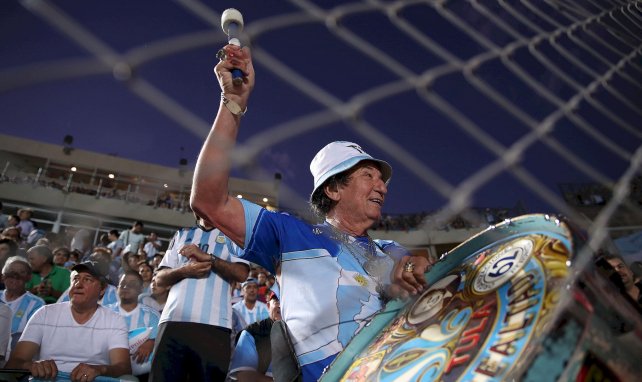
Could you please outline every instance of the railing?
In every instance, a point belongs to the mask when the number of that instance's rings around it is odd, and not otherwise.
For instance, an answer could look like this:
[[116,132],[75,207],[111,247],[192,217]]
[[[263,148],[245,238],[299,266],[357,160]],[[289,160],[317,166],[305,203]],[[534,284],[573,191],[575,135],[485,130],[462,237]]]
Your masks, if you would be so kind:
[[83,178],[87,178],[88,174],[78,174],[70,170],[65,176],[54,178],[47,175],[47,171],[41,167],[35,172],[25,171],[13,165],[8,160],[4,165],[0,177],[0,183],[5,182],[16,184],[29,184],[33,186],[59,190],[66,193],[75,193],[93,196],[97,199],[105,198],[122,200],[128,203],[140,204],[156,208],[168,208],[183,213],[190,213],[189,200],[189,187],[183,185],[177,189],[168,188],[168,185],[159,181],[157,183],[146,180],[144,184],[127,182],[121,179],[115,179],[104,176],[92,175],[89,181],[83,183]]
[[[421,229],[427,225],[433,229],[447,231],[453,229],[469,229],[484,228],[490,225],[498,223],[508,218],[522,215],[526,212],[518,207],[513,208],[473,208],[468,210],[465,217],[458,215],[445,222],[435,222],[435,217],[438,216],[438,211],[424,212],[408,214],[382,214],[380,221],[371,229],[382,231],[408,231]],[[309,217],[307,211],[305,212],[286,209],[282,211],[314,223]]]

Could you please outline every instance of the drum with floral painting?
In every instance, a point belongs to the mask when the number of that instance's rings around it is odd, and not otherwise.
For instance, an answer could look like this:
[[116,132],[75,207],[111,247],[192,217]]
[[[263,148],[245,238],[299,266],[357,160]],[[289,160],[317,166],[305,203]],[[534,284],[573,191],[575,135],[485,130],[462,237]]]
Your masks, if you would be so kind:
[[[629,339],[618,344],[618,338],[642,328],[640,318],[615,294],[609,297],[605,295],[613,291],[612,286],[588,267],[577,277],[571,278],[581,243],[566,223],[555,217],[544,215],[525,215],[492,227],[466,241],[448,253],[426,275],[430,287],[415,299],[408,301],[394,301],[355,337],[324,374],[322,381],[484,381],[513,380],[591,380],[599,374],[611,380],[633,380],[642,375],[630,353],[640,355],[640,339]],[[619,316],[627,320],[628,330],[614,335],[604,322],[611,320],[619,308]]]

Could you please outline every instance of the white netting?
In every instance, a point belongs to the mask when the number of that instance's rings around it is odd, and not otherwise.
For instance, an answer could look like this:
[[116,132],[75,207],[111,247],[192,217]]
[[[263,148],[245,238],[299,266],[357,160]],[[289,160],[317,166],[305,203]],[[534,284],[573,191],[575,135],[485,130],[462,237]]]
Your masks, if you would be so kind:
[[[73,6],[38,0],[22,0],[20,4],[92,56],[3,68],[0,89],[3,93],[36,84],[105,73],[127,83],[128,89],[165,117],[199,137],[205,136],[210,123],[140,74],[134,76],[136,69],[165,57],[226,43],[219,25],[221,12],[230,5],[247,11],[244,39],[252,44],[253,57],[263,76],[274,77],[296,91],[293,97],[305,97],[317,106],[311,111],[265,126],[244,141],[237,151],[237,166],[256,163],[261,154],[275,145],[338,124],[347,125],[366,147],[375,147],[411,175],[418,184],[444,200],[439,214],[429,221],[435,226],[473,208],[494,187],[504,187],[499,179],[508,177],[549,206],[548,211],[562,213],[589,230],[594,248],[609,238],[605,229],[619,212],[640,216],[638,190],[630,188],[639,179],[642,150],[642,54],[642,4],[638,1],[595,0],[557,1],[456,0],[452,1],[376,1],[338,2],[295,0],[260,7],[264,15],[251,12],[256,5],[249,1],[224,2],[176,1],[177,7],[211,29],[165,37],[128,49],[116,49],[101,39],[88,22],[65,10]],[[330,85],[310,76],[268,42],[275,32],[287,30],[287,36],[296,42],[298,28],[312,27],[325,30],[324,41],[308,41],[309,53],[316,50],[315,45],[328,44],[327,35],[377,66],[377,80],[348,95],[334,93]],[[401,106],[409,94],[415,98],[408,110],[391,106],[391,113],[416,114],[415,125],[398,128],[421,130],[425,116],[442,118],[439,129],[455,129],[487,156],[472,173],[461,175],[455,180],[429,157],[413,150],[377,119],[378,108],[385,103]],[[605,204],[596,216],[588,219],[569,205],[569,198],[532,170],[543,154],[556,156],[558,163],[606,189]],[[466,156],[466,146],[453,143],[452,155]],[[376,31],[381,26],[395,43],[385,42]],[[600,166],[602,156],[618,165]],[[284,190],[304,201],[308,195]],[[496,130],[496,125],[515,125],[513,129]],[[404,47],[401,52],[389,48],[398,43]],[[478,158],[470,157],[469,162],[476,164]],[[582,152],[576,145],[589,147]],[[263,86],[259,75],[257,89]]]

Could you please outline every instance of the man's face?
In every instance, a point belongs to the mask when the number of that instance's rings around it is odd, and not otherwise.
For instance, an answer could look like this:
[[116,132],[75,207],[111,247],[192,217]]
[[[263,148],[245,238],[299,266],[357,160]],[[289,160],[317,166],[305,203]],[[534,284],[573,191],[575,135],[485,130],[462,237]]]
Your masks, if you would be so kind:
[[136,276],[130,275],[125,274],[120,280],[117,291],[119,298],[122,303],[132,303],[137,301],[138,297],[142,291],[142,285],[141,281]]
[[32,268],[33,272],[40,272],[45,264],[47,263],[47,257],[39,254],[34,251],[29,251],[27,254],[27,259]]
[[108,253],[100,251],[99,251],[92,253],[89,259],[98,263],[102,266],[104,267],[108,267],[111,261],[111,257]]
[[138,268],[139,256],[136,254],[131,254],[128,259],[128,264],[132,270],[138,270]]
[[58,251],[54,253],[54,259],[53,257],[54,264],[59,266],[64,267],[64,264],[68,261],[69,257],[65,251]]
[[71,284],[69,294],[72,305],[85,306],[87,307],[97,305],[103,294],[104,290],[99,279],[87,272],[81,271],[82,272],[73,271],[71,274]]
[[157,239],[157,234],[152,232],[152,233],[149,234],[148,239],[150,241],[154,241],[154,243]]
[[244,294],[244,299],[247,301],[251,302],[255,302],[257,299],[258,292],[258,288],[257,284],[253,283],[249,283],[243,288]]
[[259,273],[258,276],[258,281],[259,285],[265,285],[267,280],[266,274],[264,273]]
[[18,262],[14,262],[8,266],[6,270],[3,272],[2,277],[6,290],[11,293],[18,294],[22,294],[25,290],[25,286],[27,282],[31,279],[31,273],[24,263]]
[[347,185],[339,186],[337,205],[336,204],[335,209],[342,211],[344,215],[353,216],[357,222],[362,221],[372,224],[380,219],[382,207],[387,193],[387,188],[382,178],[381,172],[377,166],[371,162],[366,161],[357,165],[352,171]]
[[144,282],[151,282],[152,277],[153,273],[151,268],[147,265],[142,263],[139,267],[138,272],[142,278]]
[[608,259],[609,263],[620,276],[622,279],[624,286],[628,288],[634,284],[634,277],[632,272],[626,264],[622,262],[622,260],[616,258],[614,259]]
[[279,300],[275,297],[274,297],[268,301],[268,310],[269,316],[273,321],[282,320],[280,308],[280,304]]
[[14,228],[8,228],[4,230],[2,234],[4,237],[8,238],[17,242],[19,240],[20,236],[20,232],[18,229]]
[[142,228],[144,228],[140,225],[134,225],[132,230],[133,230],[134,233],[138,233],[142,232]]
[[150,286],[151,291],[153,295],[161,295],[166,292],[169,288],[170,287],[162,287],[157,284],[156,280],[156,276],[153,276],[152,279]]
[[159,265],[163,258],[162,256],[154,256],[153,261],[153,267],[157,269],[159,266]]

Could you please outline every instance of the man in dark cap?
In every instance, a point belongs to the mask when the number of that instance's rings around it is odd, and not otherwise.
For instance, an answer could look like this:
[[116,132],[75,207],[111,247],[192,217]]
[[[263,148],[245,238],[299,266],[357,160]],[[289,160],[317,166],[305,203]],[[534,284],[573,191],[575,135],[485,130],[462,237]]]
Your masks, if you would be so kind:
[[123,317],[98,304],[107,286],[107,280],[95,262],[89,261],[75,265],[72,269],[70,301],[48,305],[37,311],[28,322],[22,335],[6,366],[8,368],[28,369],[34,377],[44,379],[53,379],[57,376],[69,378],[75,381],[92,381],[99,375],[115,377],[131,373],[127,326]]

